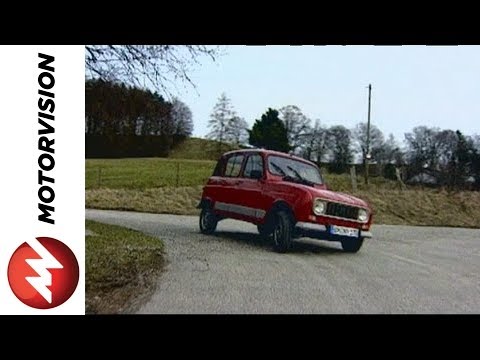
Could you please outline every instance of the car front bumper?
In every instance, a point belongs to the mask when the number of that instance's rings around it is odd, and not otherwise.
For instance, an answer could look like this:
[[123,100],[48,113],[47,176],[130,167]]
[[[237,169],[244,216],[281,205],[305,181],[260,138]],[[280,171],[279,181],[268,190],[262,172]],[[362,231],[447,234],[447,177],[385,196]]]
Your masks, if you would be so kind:
[[[330,234],[328,225],[324,225],[312,223],[304,222],[297,222],[295,228],[295,232],[298,236],[302,237],[306,237],[324,240],[328,240],[337,241],[345,237],[337,235]],[[364,238],[372,238],[372,232],[368,231],[359,230],[359,237]]]

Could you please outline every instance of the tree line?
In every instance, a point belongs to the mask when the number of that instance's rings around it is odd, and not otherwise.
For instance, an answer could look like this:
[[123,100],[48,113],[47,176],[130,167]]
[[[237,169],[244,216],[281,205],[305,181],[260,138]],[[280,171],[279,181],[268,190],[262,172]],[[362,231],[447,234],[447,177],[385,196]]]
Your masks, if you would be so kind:
[[250,130],[246,121],[235,112],[230,99],[223,92],[213,110],[209,123],[210,133],[206,136],[219,142],[219,154],[223,142],[239,145],[265,148],[295,154],[322,165],[326,164],[330,171],[338,173],[346,172],[352,164],[359,161],[373,163],[380,169],[380,176],[396,179],[396,168],[402,168],[405,180],[455,188],[473,187],[480,188],[480,136],[467,136],[460,131],[444,130],[435,127],[419,126],[406,133],[403,147],[391,133],[387,138],[377,126],[371,124],[369,144],[367,154],[367,123],[359,123],[351,130],[342,125],[328,126],[322,125],[319,120],[311,121],[298,106],[290,105],[277,109],[268,108],[255,122]]
[[[223,152],[222,145],[227,143],[240,147],[244,146],[261,147],[295,154],[327,167],[332,172],[340,173],[348,171],[352,163],[365,162],[367,158],[379,168],[380,175],[395,179],[395,168],[402,168],[406,179],[432,182],[437,185],[459,188],[469,185],[480,189],[480,136],[468,136],[459,131],[443,130],[435,127],[419,126],[406,134],[402,146],[391,133],[387,138],[375,124],[370,127],[370,141],[367,155],[367,125],[361,122],[351,129],[342,125],[326,126],[318,120],[313,121],[294,105],[288,105],[278,109],[269,108],[249,127],[247,121],[236,112],[230,100],[224,92],[213,108],[208,125],[210,130],[208,137],[217,141],[219,155]],[[98,78],[85,80],[85,128],[87,157],[111,157],[168,156],[173,147],[193,133],[193,116],[187,105],[176,97],[168,101],[158,93],[119,82]]]
[[88,79],[85,84],[85,119],[86,157],[152,156],[167,156],[174,145],[180,142],[192,134],[193,130],[192,112],[185,103],[176,98],[171,101],[167,101],[157,93],[120,83],[98,79]]

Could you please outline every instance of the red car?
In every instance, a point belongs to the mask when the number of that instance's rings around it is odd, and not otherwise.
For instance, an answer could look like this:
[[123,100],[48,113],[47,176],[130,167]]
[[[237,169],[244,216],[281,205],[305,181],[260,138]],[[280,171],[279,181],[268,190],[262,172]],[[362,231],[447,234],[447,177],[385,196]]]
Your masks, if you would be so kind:
[[229,218],[246,221],[256,225],[260,234],[265,237],[272,236],[275,250],[279,252],[287,252],[291,247],[293,238],[304,237],[341,242],[342,248],[347,252],[357,252],[361,247],[365,238],[371,238],[370,228],[372,221],[372,210],[366,202],[353,196],[328,190],[319,169],[314,163],[292,155],[263,149],[250,149],[227,152],[219,159],[213,174],[204,188],[201,200],[198,206],[201,210],[199,222],[201,233],[210,234],[215,231],[218,221]]

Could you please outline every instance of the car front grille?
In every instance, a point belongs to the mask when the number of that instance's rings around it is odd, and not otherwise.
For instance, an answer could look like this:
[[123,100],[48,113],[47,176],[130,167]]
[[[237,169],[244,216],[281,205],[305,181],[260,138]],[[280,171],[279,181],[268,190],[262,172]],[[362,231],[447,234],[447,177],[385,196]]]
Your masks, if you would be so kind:
[[326,215],[328,215],[342,218],[358,220],[358,214],[359,208],[346,205],[332,202],[327,203]]

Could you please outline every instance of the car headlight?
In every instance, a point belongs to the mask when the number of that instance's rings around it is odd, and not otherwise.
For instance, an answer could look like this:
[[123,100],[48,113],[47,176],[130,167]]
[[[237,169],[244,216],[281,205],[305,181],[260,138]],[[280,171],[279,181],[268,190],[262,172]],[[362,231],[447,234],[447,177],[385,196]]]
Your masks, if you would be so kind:
[[314,214],[319,215],[321,215],[325,213],[326,211],[327,204],[326,202],[319,199],[315,199],[313,203],[313,210]]
[[358,213],[358,220],[361,222],[366,222],[368,219],[368,211],[364,209],[360,209]]

